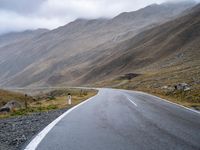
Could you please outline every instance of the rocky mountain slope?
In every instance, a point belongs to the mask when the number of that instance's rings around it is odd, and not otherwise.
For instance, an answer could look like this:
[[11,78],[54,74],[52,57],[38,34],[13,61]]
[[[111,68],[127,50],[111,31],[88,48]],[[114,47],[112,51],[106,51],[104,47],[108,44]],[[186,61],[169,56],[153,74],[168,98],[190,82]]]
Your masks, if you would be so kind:
[[[113,76],[113,72],[118,75],[122,72],[129,72],[148,73],[148,71],[156,71],[164,68],[168,68],[172,66],[176,66],[180,65],[191,67],[199,66],[199,59],[200,55],[199,51],[200,45],[200,5],[198,5],[189,11],[187,15],[186,15],[164,24],[143,32],[137,35],[133,38],[126,41],[115,47],[114,50],[110,50],[110,56],[106,57],[106,54],[100,58],[102,61],[97,60],[92,63],[98,66],[82,78],[84,82],[89,79],[97,73],[99,78],[99,76],[106,77],[106,79],[109,75]],[[107,73],[105,76],[105,72]]]
[[[183,17],[178,20],[161,25],[162,24],[177,17],[185,10],[190,8],[195,5],[195,3],[184,2],[180,3],[167,3],[159,5],[152,5],[134,12],[123,13],[112,19],[102,19],[92,20],[78,19],[64,26],[54,30],[46,32],[46,31],[38,35],[27,38],[23,35],[20,39],[15,42],[0,46],[0,86],[39,86],[68,85],[75,85],[92,83],[97,80],[102,80],[115,75],[122,74],[128,71],[137,70],[143,68],[172,56],[175,52],[186,39],[179,40],[183,34],[185,36],[182,27],[187,31],[190,25],[184,24],[189,21],[193,22],[197,18],[192,18],[192,13],[187,17]],[[170,44],[175,40],[177,40],[174,44]],[[181,44],[178,46],[178,41]],[[153,27],[158,26],[160,27],[153,28]]]

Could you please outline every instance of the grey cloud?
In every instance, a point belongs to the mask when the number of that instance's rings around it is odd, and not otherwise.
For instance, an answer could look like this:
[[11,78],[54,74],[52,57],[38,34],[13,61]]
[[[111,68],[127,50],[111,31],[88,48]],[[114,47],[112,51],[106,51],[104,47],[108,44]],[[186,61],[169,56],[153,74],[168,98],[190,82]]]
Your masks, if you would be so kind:
[[[65,24],[77,18],[88,18],[109,17],[113,17],[117,15],[122,12],[133,11],[146,6],[153,3],[162,3],[168,0],[0,0],[0,34],[12,31],[20,31],[28,29],[45,28],[52,29]],[[176,2],[181,0],[169,0]]]
[[39,9],[40,5],[46,1],[48,0],[0,0],[0,9],[4,10],[7,11],[5,10],[12,11],[18,13],[20,13],[24,15],[28,13],[33,13]]

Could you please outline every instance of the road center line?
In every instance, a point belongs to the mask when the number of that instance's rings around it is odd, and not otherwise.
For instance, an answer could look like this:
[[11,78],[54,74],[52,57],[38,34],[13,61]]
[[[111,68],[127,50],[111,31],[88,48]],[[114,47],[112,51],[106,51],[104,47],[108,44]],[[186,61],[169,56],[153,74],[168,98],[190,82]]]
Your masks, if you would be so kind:
[[137,104],[129,98],[128,99],[129,101],[137,107]]

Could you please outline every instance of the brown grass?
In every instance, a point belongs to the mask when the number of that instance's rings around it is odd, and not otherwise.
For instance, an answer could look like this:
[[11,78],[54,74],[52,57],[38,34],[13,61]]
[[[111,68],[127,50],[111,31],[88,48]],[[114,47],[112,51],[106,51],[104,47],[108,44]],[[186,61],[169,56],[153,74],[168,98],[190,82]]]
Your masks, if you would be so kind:
[[[61,90],[56,90],[46,93],[42,95],[38,95],[34,97],[35,99],[35,101],[33,101],[29,102],[28,107],[28,109],[23,108],[21,109],[17,109],[9,113],[5,114],[0,114],[0,118],[6,118],[14,116],[27,115],[36,112],[46,112],[52,110],[60,109],[64,109],[64,108],[68,109],[80,103],[93,96],[97,94],[97,91],[95,90],[89,90],[71,89],[59,89]],[[72,105],[68,105],[67,102],[67,94],[70,93],[71,93],[72,97]]]
[[[1,107],[7,103],[8,102],[12,100],[16,100],[22,103],[24,103],[25,95],[21,93],[10,91],[4,90],[0,90],[0,107]],[[29,101],[33,101],[33,98],[29,96],[27,100]]]

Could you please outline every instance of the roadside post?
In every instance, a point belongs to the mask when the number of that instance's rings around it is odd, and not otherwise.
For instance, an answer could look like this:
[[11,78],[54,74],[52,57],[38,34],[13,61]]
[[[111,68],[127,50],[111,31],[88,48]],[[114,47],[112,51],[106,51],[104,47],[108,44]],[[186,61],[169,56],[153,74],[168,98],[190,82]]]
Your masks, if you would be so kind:
[[25,105],[25,109],[29,108],[28,107],[27,98],[28,97],[26,93],[25,95],[24,104]]
[[72,97],[70,93],[68,93],[68,105],[71,105],[72,103]]

